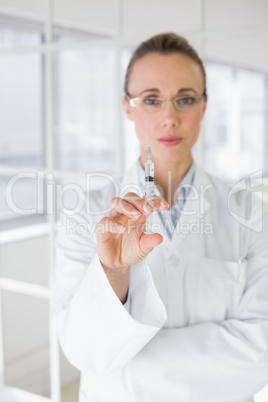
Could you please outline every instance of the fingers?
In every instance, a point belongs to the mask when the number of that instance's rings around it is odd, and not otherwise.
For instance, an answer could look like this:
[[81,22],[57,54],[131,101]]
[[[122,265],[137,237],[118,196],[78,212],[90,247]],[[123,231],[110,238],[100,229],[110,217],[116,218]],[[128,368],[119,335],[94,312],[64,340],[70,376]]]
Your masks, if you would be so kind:
[[144,215],[148,215],[152,213],[154,209],[151,206],[145,199],[140,197],[134,193],[129,193],[124,196],[124,198],[116,197],[111,201],[110,206],[110,210],[107,216],[113,219],[121,214],[126,216],[131,219],[137,219]]
[[98,237],[102,237],[108,233],[121,234],[125,232],[126,228],[125,226],[108,218],[109,217],[105,217],[98,223],[96,232]]
[[154,206],[156,209],[165,210],[169,208],[170,206],[168,202],[162,197],[160,197],[156,195],[154,197]]
[[153,212],[153,208],[145,199],[138,196],[137,194],[133,193],[129,193],[124,196],[124,200],[133,205],[140,213],[144,215],[148,215],[152,213]]
[[[121,214],[126,216],[132,219],[137,219],[144,215],[149,215],[155,210],[145,199],[140,197],[134,193],[127,193],[123,199],[119,197],[115,197],[110,204],[110,210],[107,216],[111,218],[115,218],[117,216]],[[163,197],[155,196],[154,199],[154,207],[161,210],[169,209],[169,205]]]

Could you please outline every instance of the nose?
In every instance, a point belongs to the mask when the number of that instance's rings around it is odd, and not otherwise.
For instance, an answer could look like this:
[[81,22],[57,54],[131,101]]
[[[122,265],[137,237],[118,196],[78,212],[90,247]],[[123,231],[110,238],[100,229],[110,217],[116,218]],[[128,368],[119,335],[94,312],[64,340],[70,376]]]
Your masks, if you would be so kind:
[[168,127],[166,128],[172,127],[176,127],[180,125],[180,120],[181,122],[180,115],[180,114],[176,108],[171,100],[167,100],[164,107],[162,111],[162,123],[163,127]]

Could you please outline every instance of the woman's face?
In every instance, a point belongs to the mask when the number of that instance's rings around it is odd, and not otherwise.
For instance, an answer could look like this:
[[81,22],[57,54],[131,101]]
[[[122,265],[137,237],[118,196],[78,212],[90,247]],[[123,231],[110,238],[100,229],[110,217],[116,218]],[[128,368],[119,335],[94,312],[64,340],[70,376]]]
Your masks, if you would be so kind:
[[[198,139],[200,128],[200,124],[206,108],[205,102],[201,110],[181,111],[177,111],[172,102],[166,102],[165,107],[161,110],[155,113],[149,115],[130,106],[127,100],[123,97],[123,104],[127,115],[129,119],[134,121],[136,128],[136,133],[141,144],[141,162],[144,163],[148,144],[148,115],[150,123],[150,139],[153,158],[154,161],[171,162],[178,162],[191,157],[191,149]],[[190,58],[184,55],[178,54],[164,55],[156,53],[150,53],[135,62],[130,77],[128,91],[131,98],[149,96],[155,96],[170,99],[182,95],[202,95],[204,91],[204,82],[201,70],[198,64]],[[177,141],[169,141],[169,137],[177,137],[181,139]]]

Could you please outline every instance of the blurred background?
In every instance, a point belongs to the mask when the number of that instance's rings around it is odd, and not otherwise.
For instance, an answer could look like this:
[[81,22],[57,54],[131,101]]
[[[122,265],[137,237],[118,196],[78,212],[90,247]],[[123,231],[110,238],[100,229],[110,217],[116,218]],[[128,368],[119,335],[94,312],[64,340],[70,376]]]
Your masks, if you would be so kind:
[[[76,402],[79,374],[65,359],[58,347],[51,318],[52,314],[54,225],[57,218],[55,207],[55,184],[66,185],[65,193],[75,206],[78,194],[67,185],[76,184],[85,189],[87,183],[85,173],[120,174],[134,162],[140,152],[132,124],[125,119],[121,104],[125,69],[134,48],[141,41],[156,33],[173,31],[186,37],[204,60],[207,73],[208,107],[199,139],[194,151],[195,160],[209,172],[231,183],[236,183],[246,177],[258,177],[257,184],[262,185],[267,198],[268,167],[268,1],[262,0],[57,0],[0,0],[0,292],[0,400],[4,402],[15,401],[33,401]],[[266,389],[255,396],[256,402],[268,401],[268,393]],[[91,186],[100,186],[100,180],[92,178]]]

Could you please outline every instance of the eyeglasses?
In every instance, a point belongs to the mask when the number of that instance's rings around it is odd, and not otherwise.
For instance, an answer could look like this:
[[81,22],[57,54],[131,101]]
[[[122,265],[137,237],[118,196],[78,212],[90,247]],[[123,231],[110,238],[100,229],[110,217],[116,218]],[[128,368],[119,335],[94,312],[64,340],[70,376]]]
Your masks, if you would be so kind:
[[129,103],[131,107],[135,107],[140,111],[146,113],[153,113],[157,112],[161,110],[165,107],[166,101],[171,101],[177,111],[189,111],[202,109],[204,104],[207,100],[207,95],[186,95],[175,97],[171,99],[166,99],[158,97],[153,96],[130,98],[129,94],[125,96]]

